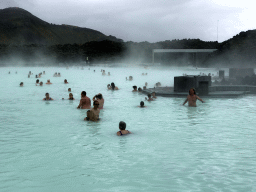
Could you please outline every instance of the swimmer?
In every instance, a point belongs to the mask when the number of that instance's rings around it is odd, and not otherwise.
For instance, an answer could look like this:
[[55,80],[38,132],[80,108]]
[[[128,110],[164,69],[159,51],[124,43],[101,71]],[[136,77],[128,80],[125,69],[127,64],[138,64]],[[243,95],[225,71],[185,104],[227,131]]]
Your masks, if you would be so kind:
[[93,102],[93,106],[95,106],[89,111],[91,112],[90,116],[90,120],[95,121],[99,120],[99,116],[100,110],[98,109],[99,105],[99,103],[97,100]]
[[49,93],[46,93],[45,96],[47,97],[42,100],[55,100],[53,99],[50,97],[49,98]]
[[53,76],[53,77],[57,77],[58,75],[56,71],[54,75]]
[[10,74],[10,71],[7,73]]
[[73,98],[73,94],[71,93],[69,93],[69,99],[67,100],[76,100]]
[[148,86],[148,84],[149,83],[145,82],[145,86]]
[[114,90],[118,90],[118,87],[116,86],[115,85],[112,81],[110,88],[108,89]]
[[144,73],[141,74],[144,76]]
[[110,76],[110,72],[108,72],[108,76]]
[[151,93],[152,97],[152,98],[156,99],[157,98],[155,94],[157,93],[153,92]]
[[95,70],[94,71],[95,73]]
[[134,79],[133,78],[132,76],[129,76],[129,79],[130,81]]
[[58,73],[58,77],[61,77],[61,75],[62,74]]
[[36,85],[39,84],[39,79],[36,80]]
[[68,88],[68,92],[71,92],[71,88]]
[[127,130],[125,130],[126,128],[126,123],[122,121],[120,121],[119,126],[120,131],[117,132],[118,137],[119,136],[124,135],[132,133],[131,132]]
[[143,90],[146,90],[146,86],[143,86]]
[[35,78],[38,78],[38,75],[35,75]]
[[45,74],[45,71],[43,71],[43,74]]
[[143,108],[147,106],[144,106],[144,102],[142,100],[140,103],[140,106],[137,106]]
[[196,101],[197,99],[201,101],[203,104],[204,102],[204,101],[196,95],[195,89],[193,88],[192,87],[189,91],[189,96],[188,94],[187,98],[183,104],[184,106],[188,101],[188,106],[191,107],[196,107]]
[[30,78],[30,74],[28,74],[28,78]]
[[105,70],[103,70],[102,75],[106,75],[105,72]]
[[153,98],[151,98],[151,94],[148,94],[148,98],[146,97],[144,98],[148,101],[153,101]]
[[137,92],[138,90],[137,91],[137,86],[133,86],[133,89],[135,89],[131,92]]
[[23,87],[23,82],[21,82],[20,85],[20,87]]
[[138,92],[142,92],[142,88],[140,86],[138,89]]
[[99,94],[94,96],[93,99],[93,101],[98,101],[99,103],[99,109],[103,109],[104,102],[104,98],[103,98],[101,93],[99,93]]
[[65,79],[64,82],[64,84],[68,84],[67,79]]
[[86,95],[86,93],[87,92],[83,91],[81,93],[81,99],[79,104],[77,108],[86,109],[90,109],[91,107],[91,102],[90,97],[89,99]]
[[42,86],[43,86],[43,82],[41,81],[39,85]]
[[144,74],[147,75],[147,73]]
[[50,79],[48,79],[46,84],[52,84],[50,81]]

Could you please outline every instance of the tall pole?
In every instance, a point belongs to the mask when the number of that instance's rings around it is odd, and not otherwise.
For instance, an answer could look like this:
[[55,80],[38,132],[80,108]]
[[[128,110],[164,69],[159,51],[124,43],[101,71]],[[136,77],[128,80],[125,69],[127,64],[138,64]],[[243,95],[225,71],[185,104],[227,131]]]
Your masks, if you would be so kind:
[[217,43],[218,41],[218,28],[219,20],[217,20]]

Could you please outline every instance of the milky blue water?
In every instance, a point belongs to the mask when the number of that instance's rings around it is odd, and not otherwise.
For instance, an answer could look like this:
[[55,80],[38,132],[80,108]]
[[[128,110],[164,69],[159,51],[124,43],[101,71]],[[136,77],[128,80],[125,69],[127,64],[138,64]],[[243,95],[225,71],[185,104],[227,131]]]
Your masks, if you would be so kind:
[[[150,102],[145,102],[146,108],[138,108],[140,101],[145,99],[145,95],[131,92],[133,85],[142,86],[148,81],[149,87],[153,87],[155,83],[160,81],[163,86],[172,86],[174,75],[191,74],[197,74],[201,71],[208,73],[218,73],[213,69],[189,69],[167,68],[163,69],[138,67],[126,68],[90,67],[90,70],[78,68],[32,68],[0,68],[0,191],[38,192],[53,191],[171,191],[179,192],[184,191],[220,192],[233,191],[256,191],[256,117],[256,96],[250,95],[238,98],[215,99],[205,98],[205,103],[197,103],[198,107],[192,108],[181,105],[186,98],[168,98],[158,97],[156,101]],[[76,109],[79,103],[80,94],[83,90],[87,92],[88,97],[92,98],[96,93],[102,93],[105,100],[104,108],[100,113],[101,122],[87,122],[83,120],[86,115],[86,110]],[[119,121],[126,121],[127,129],[134,134],[116,137]],[[43,71],[47,73],[39,80],[44,82],[43,87],[35,86],[35,74]],[[106,85],[113,82],[121,89],[118,91],[108,91]],[[69,86],[72,90],[75,100],[71,101],[67,100]],[[42,101],[46,92],[49,92],[54,101]],[[102,68],[111,73],[111,76],[102,76],[100,72]],[[124,79],[132,74],[134,81],[128,81]],[[54,72],[60,72],[62,77],[53,77]],[[51,79],[53,85],[45,85],[47,79]],[[31,78],[26,77],[29,71],[34,72]],[[24,87],[19,87],[20,81],[24,81]],[[63,84],[64,79],[68,80],[69,84]],[[141,73],[149,73],[142,77]]]

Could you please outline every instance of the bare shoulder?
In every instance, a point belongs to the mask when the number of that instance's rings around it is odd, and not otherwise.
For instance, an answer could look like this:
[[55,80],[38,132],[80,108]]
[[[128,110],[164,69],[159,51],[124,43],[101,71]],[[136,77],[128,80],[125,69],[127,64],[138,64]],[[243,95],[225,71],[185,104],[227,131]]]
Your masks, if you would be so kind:
[[119,137],[121,135],[119,131],[118,130],[117,134]]

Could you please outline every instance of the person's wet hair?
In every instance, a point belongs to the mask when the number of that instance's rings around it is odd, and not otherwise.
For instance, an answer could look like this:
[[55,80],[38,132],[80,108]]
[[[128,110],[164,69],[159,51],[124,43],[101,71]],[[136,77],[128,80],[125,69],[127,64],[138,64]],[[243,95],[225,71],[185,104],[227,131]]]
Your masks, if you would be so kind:
[[98,94],[97,98],[101,100],[102,98],[102,94]]
[[83,90],[81,94],[86,96],[86,92],[84,91]]
[[113,91],[115,89],[115,85],[112,81],[111,86]]
[[189,95],[190,93],[190,91],[192,89],[193,90],[195,95],[196,95],[196,92],[194,88],[193,89],[192,87],[189,91]]
[[144,106],[144,102],[142,100],[140,103],[141,108],[142,107]]
[[138,86],[133,86],[133,89],[136,89],[137,87]]
[[44,94],[47,95],[49,95],[49,93]]
[[97,102],[99,106],[99,103],[96,99],[93,103],[94,106]]
[[151,97],[151,94],[148,94],[148,97]]
[[21,82],[20,85],[23,85],[23,82]]
[[139,92],[143,90],[142,89],[140,86],[138,89]]
[[121,130],[125,130],[126,128],[126,123],[122,121],[120,121],[119,126],[120,131]]
[[39,83],[39,79],[38,80],[37,78],[36,83]]

